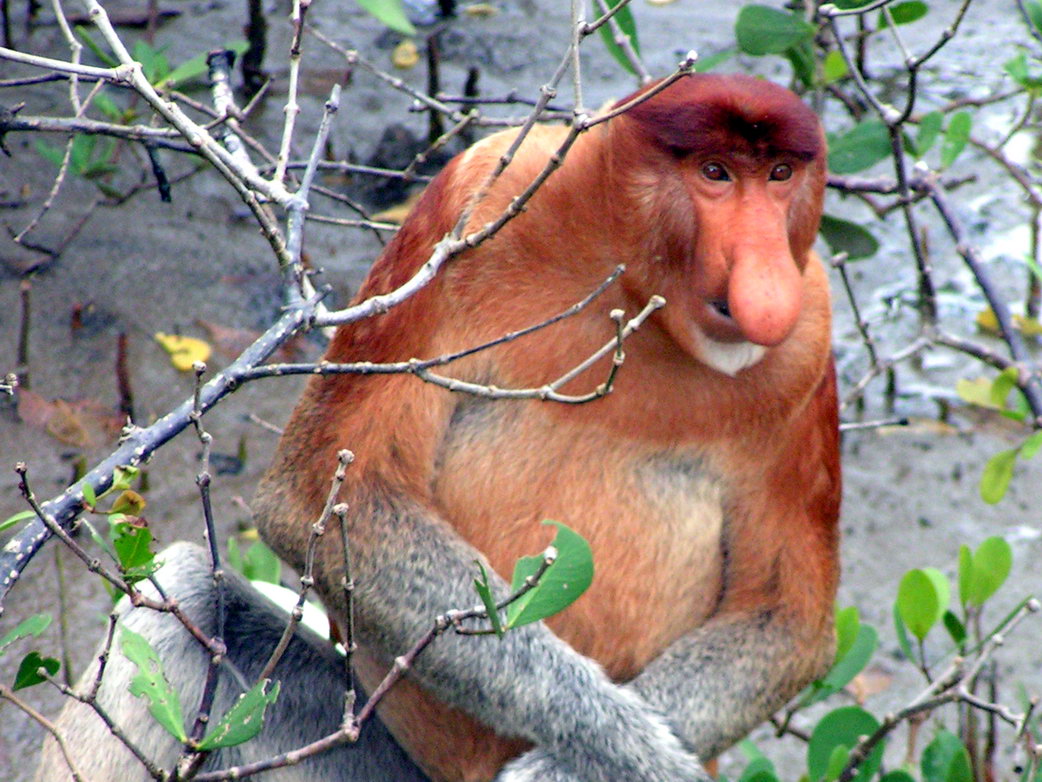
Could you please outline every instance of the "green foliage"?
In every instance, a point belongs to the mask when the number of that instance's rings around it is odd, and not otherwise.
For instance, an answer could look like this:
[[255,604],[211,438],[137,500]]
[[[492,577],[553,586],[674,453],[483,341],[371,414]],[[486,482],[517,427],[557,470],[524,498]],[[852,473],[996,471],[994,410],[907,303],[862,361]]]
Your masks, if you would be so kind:
[[[599,32],[604,43],[610,53],[623,68],[632,74],[636,75],[636,70],[621,46],[617,43],[610,22],[599,27]],[[623,34],[627,36],[634,51],[639,55],[640,49],[637,33],[636,24],[629,6],[625,6],[616,13],[614,18]],[[606,5],[610,8],[614,8],[623,0],[606,0]]]
[[847,252],[848,259],[853,260],[866,258],[875,254],[879,248],[879,243],[867,229],[855,223],[828,215],[823,215],[821,220],[820,233],[833,253]]
[[967,111],[961,111],[954,114],[950,119],[942,141],[941,154],[941,168],[948,168],[952,165],[965,148],[969,140],[972,124],[972,115]]
[[17,513],[0,522],[0,532],[10,528],[36,516],[35,510],[25,510]]
[[1012,567],[1012,548],[1002,537],[994,536],[983,541],[976,551],[971,553],[969,548],[965,545],[960,546],[958,579],[960,600],[964,605],[979,607],[992,597],[1007,579]]
[[32,651],[23,658],[16,675],[13,690],[23,689],[46,681],[45,677],[40,674],[39,670],[43,668],[49,676],[54,676],[60,670],[60,662],[56,659],[48,657],[44,658],[36,651]]
[[742,52],[752,55],[784,54],[803,43],[810,42],[817,29],[808,23],[799,14],[781,11],[772,7],[754,4],[744,6],[738,14],[735,29],[738,46]]
[[491,588],[486,570],[480,562],[476,562],[480,575],[474,579],[474,586],[480,597],[487,613],[493,632],[501,638],[505,632]]
[[262,540],[256,540],[243,554],[237,539],[232,537],[227,542],[228,558],[229,565],[250,581],[262,581],[278,585],[281,581],[281,563],[275,553]]
[[950,591],[947,580],[939,570],[932,568],[925,568],[908,571],[899,584],[897,600],[898,612],[906,628],[921,641],[926,637],[933,625],[942,619],[950,598]]
[[[515,627],[546,618],[563,610],[580,596],[588,587],[592,581],[594,571],[591,551],[588,543],[578,534],[563,524],[553,521],[542,522],[557,527],[557,533],[551,545],[557,550],[557,557],[542,575],[536,587],[527,592],[507,608],[507,627]],[[520,558],[515,566],[512,581],[512,591],[518,591],[528,578],[536,573],[543,564],[543,555]]]
[[256,736],[263,727],[266,708],[277,700],[279,692],[279,682],[273,685],[270,692],[266,691],[270,683],[267,678],[256,683],[248,692],[242,694],[231,708],[204,737],[199,744],[200,751],[209,751],[238,745],[247,742]]
[[120,646],[123,653],[139,670],[132,680],[129,691],[135,697],[144,697],[148,701],[150,714],[168,733],[184,743],[188,737],[184,727],[184,720],[179,696],[166,679],[159,657],[144,637],[124,627],[121,631]]
[[934,738],[923,751],[920,762],[920,766],[923,782],[974,782],[967,751],[961,740],[955,735],[942,727],[937,732]]
[[842,135],[830,136],[828,161],[830,170],[838,174],[850,174],[862,171],[887,158],[892,152],[890,134],[883,122],[874,117],[863,121]]
[[150,530],[143,520],[134,519],[126,521],[117,521],[111,525],[110,533],[118,564],[128,584],[132,584],[151,576],[158,569],[153,548],[154,540]]
[[389,28],[404,35],[416,35],[417,31],[409,20],[404,11],[401,0],[356,0],[359,6]]
[[[850,752],[863,736],[872,735],[879,727],[879,722],[872,714],[857,706],[844,706],[829,712],[816,725],[811,735],[807,750],[807,766],[811,780],[835,779],[847,761]],[[873,776],[881,765],[885,744],[882,740],[873,750],[860,767],[859,778],[867,779]]]
[[38,636],[51,624],[52,618],[49,614],[40,613],[29,617],[21,622],[14,628],[4,635],[0,640],[0,656],[4,653],[7,647],[21,638]]
[[[928,6],[920,0],[908,0],[904,2],[895,3],[887,6],[895,25],[902,25],[914,22],[925,16],[928,12]],[[890,25],[885,13],[881,10],[877,27],[881,29]]]

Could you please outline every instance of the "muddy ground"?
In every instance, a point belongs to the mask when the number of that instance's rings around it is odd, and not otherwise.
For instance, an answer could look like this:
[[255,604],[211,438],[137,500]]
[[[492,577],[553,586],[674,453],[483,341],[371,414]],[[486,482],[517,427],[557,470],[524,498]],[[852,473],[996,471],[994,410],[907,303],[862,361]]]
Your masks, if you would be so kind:
[[[191,379],[174,370],[152,337],[158,331],[215,339],[205,326],[258,331],[272,321],[279,303],[271,255],[231,188],[209,171],[174,185],[172,204],[162,203],[150,189],[116,210],[101,206],[58,259],[32,277],[29,384],[45,403],[59,397],[73,403],[72,428],[60,439],[20,420],[10,408],[0,412],[0,451],[6,471],[25,460],[38,496],[49,497],[65,487],[79,458],[93,465],[111,443],[96,427],[107,416],[75,411],[75,402],[88,400],[109,412],[118,406],[114,369],[118,333],[126,333],[135,411],[140,420],[152,420],[191,394]],[[903,371],[896,413],[912,418],[910,427],[850,432],[844,438],[845,478],[842,604],[855,603],[885,639],[874,666],[888,685],[868,702],[877,713],[908,700],[920,684],[896,658],[889,611],[898,578],[909,567],[934,566],[952,574],[958,545],[1001,533],[1014,545],[1015,569],[1006,606],[1030,591],[1042,592],[1038,562],[1042,549],[1042,458],[1020,468],[1007,498],[995,507],[980,501],[976,482],[989,455],[1017,443],[1012,427],[959,410],[946,425],[933,420],[939,405],[927,399],[952,389],[955,378],[985,374],[963,359],[937,353],[923,367]],[[442,89],[459,92],[470,64],[480,65],[483,95],[505,95],[512,87],[533,98],[565,50],[567,3],[547,0],[496,3],[493,16],[464,16],[442,37]],[[239,498],[250,498],[276,437],[246,417],[249,413],[280,425],[285,420],[301,384],[294,379],[246,386],[205,418],[228,473],[216,476],[213,487],[218,523],[226,534],[250,523]],[[1014,52],[1008,41],[1023,39],[1012,1],[974,2],[960,37],[938,58],[924,100],[937,104],[966,95],[982,97],[1003,86],[999,63]],[[693,46],[706,55],[732,45],[736,3],[684,0],[661,7],[639,0],[634,3],[644,55],[653,73],[664,74]],[[391,122],[422,136],[427,120],[409,110],[411,100],[360,73],[347,88],[330,144],[335,155],[370,161]],[[1008,291],[1018,284],[1012,257],[1023,218],[1009,186],[979,161],[966,157],[962,171],[979,174],[979,181],[959,192],[958,207]],[[187,431],[151,461],[148,515],[162,543],[200,536],[201,516],[194,481],[198,443]],[[884,251],[855,267],[856,284],[884,346],[894,347],[911,333],[915,318],[907,309],[891,314],[885,303],[915,288],[898,221],[893,217],[880,229]],[[174,63],[240,36],[243,4],[214,0],[171,4],[183,13],[159,28],[158,39]],[[13,157],[0,159],[0,221],[19,231],[41,207],[54,171],[33,152],[34,139],[22,133],[6,139]],[[379,249],[377,242],[365,232],[316,225],[308,231],[307,250],[343,302]],[[85,577],[69,557],[63,557],[72,667],[81,671],[100,632],[109,600],[96,579]],[[310,18],[322,30],[388,69],[395,38],[349,3],[317,2]],[[14,369],[20,314],[20,272],[39,257],[13,244],[5,230],[0,240],[0,370]],[[49,546],[7,600],[0,633],[35,611],[58,613],[56,546]],[[273,148],[285,91],[288,29],[282,4],[271,7],[271,47],[266,64],[276,78],[271,96],[245,126]],[[0,779],[27,780],[42,730],[5,702],[0,707]],[[304,152],[329,87],[343,70],[343,62],[313,39],[305,42],[304,103],[297,152]],[[1037,693],[1042,689],[1039,620],[1024,627],[998,656],[1004,698],[1021,682]],[[85,213],[98,191],[79,179],[68,182],[32,239],[41,245],[55,246]],[[629,90],[633,83],[593,40],[584,49],[586,104],[593,106]],[[946,270],[945,318],[966,332],[979,299],[950,249],[938,240],[935,255]],[[865,364],[848,309],[837,295],[836,347],[843,391],[849,391]],[[27,102],[26,115],[66,115],[63,90],[49,85],[0,93],[0,103]],[[16,25],[18,48],[62,58],[66,54],[55,25],[46,23],[28,36]],[[735,58],[727,67],[787,80],[788,68],[782,61]],[[0,480],[0,519],[22,509],[13,471]],[[790,771],[802,750],[795,742],[762,742]],[[56,712],[60,698],[40,686],[25,697],[48,715]],[[867,217],[859,205],[830,194],[829,212],[853,219]],[[868,388],[866,417],[885,415],[879,382]],[[421,88],[426,77],[422,65],[396,74]],[[56,656],[60,641],[56,623],[39,644]],[[192,168],[183,158],[163,154],[173,176]],[[0,678],[9,683],[18,654],[0,660]],[[316,356],[320,348],[318,341],[301,343],[302,355]],[[1009,121],[1008,108],[991,113],[996,128]],[[4,62],[0,78],[27,72]],[[130,2],[108,5],[111,10],[135,10]],[[937,34],[939,23],[922,28],[922,36]],[[330,187],[357,187],[331,177]],[[354,191],[374,205],[377,195]]]

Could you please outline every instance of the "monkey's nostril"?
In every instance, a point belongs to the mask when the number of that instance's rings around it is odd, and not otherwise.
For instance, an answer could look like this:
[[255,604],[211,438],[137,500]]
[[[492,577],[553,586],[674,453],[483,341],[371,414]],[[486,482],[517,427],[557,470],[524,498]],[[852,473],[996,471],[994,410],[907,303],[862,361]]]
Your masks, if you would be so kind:
[[711,300],[709,303],[719,314],[730,319],[731,315],[727,300],[717,300]]

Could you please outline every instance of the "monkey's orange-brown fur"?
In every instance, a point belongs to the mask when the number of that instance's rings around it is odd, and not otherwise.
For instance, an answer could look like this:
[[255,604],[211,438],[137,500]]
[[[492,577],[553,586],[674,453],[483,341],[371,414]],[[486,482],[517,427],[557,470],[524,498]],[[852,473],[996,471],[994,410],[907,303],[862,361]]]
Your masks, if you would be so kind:
[[[829,295],[824,270],[810,250],[820,218],[824,178],[824,144],[819,126],[790,93],[749,78],[691,77],[583,136],[525,210],[493,239],[451,261],[425,290],[383,315],[339,329],[325,357],[331,361],[395,361],[436,356],[536,323],[580,300],[622,262],[628,270],[590,309],[524,339],[459,360],[446,373],[499,387],[533,387],[561,375],[614,335],[608,311],[622,307],[630,317],[657,293],[668,303],[625,343],[626,361],[608,397],[580,406],[529,401],[493,402],[457,395],[409,376],[329,376],[313,378],[287,428],[257,504],[265,537],[294,563],[302,559],[310,526],[322,506],[337,448],[357,454],[344,488],[344,499],[391,495],[447,525],[507,578],[517,557],[540,550],[551,536],[539,520],[556,519],[579,531],[592,545],[597,574],[587,595],[547,624],[573,648],[599,662],[616,682],[631,681],[676,640],[735,621],[778,635],[754,687],[770,688],[766,708],[776,708],[826,666],[831,653],[832,604],[837,580],[837,522],[840,490],[835,389],[830,351]],[[444,704],[415,679],[391,691],[380,713],[403,747],[437,780],[485,780],[526,746]],[[413,275],[456,221],[514,136],[509,132],[488,138],[457,158],[435,179],[369,275],[358,299],[392,290]],[[494,218],[529,184],[562,140],[565,130],[540,126],[473,212],[470,230]],[[352,548],[393,559],[400,515],[366,516],[351,520]],[[340,554],[331,533],[317,565],[319,591],[341,620]],[[361,647],[356,666],[367,688],[380,680],[395,650]],[[710,354],[742,349],[763,357],[722,372]],[[571,392],[588,391],[607,376],[608,358],[568,385]],[[714,753],[747,727],[742,720],[699,751]],[[379,621],[367,614],[363,595],[358,611],[360,624]],[[709,162],[723,167],[730,179],[718,180]]]

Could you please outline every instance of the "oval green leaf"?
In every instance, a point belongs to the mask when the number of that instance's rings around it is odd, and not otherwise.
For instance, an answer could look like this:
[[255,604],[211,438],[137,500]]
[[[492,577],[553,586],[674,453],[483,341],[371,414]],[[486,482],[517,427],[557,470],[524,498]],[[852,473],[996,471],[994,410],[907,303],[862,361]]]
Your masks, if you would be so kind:
[[205,751],[235,746],[247,742],[256,736],[263,727],[266,708],[275,702],[279,693],[279,682],[273,685],[270,692],[266,692],[270,679],[262,679],[247,692],[241,695],[232,707],[200,742],[199,749]]
[[[890,5],[889,9],[895,25],[903,25],[916,21],[925,16],[928,12],[928,6],[920,0],[907,0],[907,2],[902,2]],[[888,26],[888,21],[885,14],[881,10],[878,28],[882,29]]]
[[1012,566],[1012,548],[1002,537],[994,536],[982,542],[973,556],[972,581],[967,597],[967,603],[978,606],[983,605],[1001,586],[1008,577]]
[[[816,780],[820,779],[828,772],[830,762],[837,747],[845,747],[847,751],[853,749],[862,738],[875,732],[879,725],[875,717],[858,706],[846,706],[834,710],[821,719],[815,727],[808,745],[807,756],[807,764],[810,778]],[[881,741],[872,751],[860,767],[858,779],[869,779],[873,777],[880,765],[886,741]]]
[[899,584],[897,600],[897,608],[900,616],[908,630],[921,641],[925,638],[932,626],[940,617],[944,608],[941,603],[932,578],[920,569],[914,569],[907,572]]
[[875,254],[879,248],[879,243],[867,229],[855,223],[828,215],[823,215],[821,219],[820,232],[833,253],[846,252],[849,259],[853,260],[865,258]]
[[758,5],[747,5],[742,8],[737,17],[735,28],[736,38],[740,49],[747,54],[760,56],[768,54],[780,54],[804,41],[810,40],[817,30],[796,14],[784,12],[768,6]]
[[990,458],[985,467],[982,474],[979,488],[982,499],[989,504],[997,504],[1005,495],[1013,476],[1017,449],[1012,449],[999,452]]
[[47,679],[38,672],[42,667],[50,676],[54,676],[60,670],[60,662],[53,658],[44,658],[36,651],[32,651],[23,658],[16,675],[13,690],[17,690],[43,683]]
[[[542,576],[537,586],[509,606],[507,610],[507,628],[514,627],[543,619],[561,611],[577,599],[588,587],[592,581],[594,569],[592,555],[589,545],[580,535],[563,524],[553,521],[542,522],[556,526],[558,531],[552,544],[557,549],[557,558]],[[543,561],[543,557],[539,555],[520,558],[515,566],[512,582],[512,590],[517,591],[524,583],[525,579],[537,572]]]
[[830,140],[828,160],[830,170],[837,174],[851,174],[867,169],[891,154],[890,136],[886,127],[879,119],[869,119],[860,123],[846,133]]
[[417,31],[404,12],[401,0],[356,0],[359,6],[365,10],[390,29],[405,35],[415,35]]
[[941,168],[947,168],[951,166],[965,148],[969,140],[972,123],[971,113],[967,111],[960,111],[953,115],[949,121],[942,144],[941,153]]
[[170,734],[182,742],[187,740],[182,711],[178,694],[174,691],[165,677],[160,659],[144,637],[124,627],[121,632],[120,646],[124,656],[138,667],[138,673],[133,677],[129,689],[130,694],[139,697],[145,697],[149,704],[149,711],[155,720]]
[[[637,74],[636,70],[623,49],[615,40],[615,34],[610,21],[599,28],[602,39],[608,50],[617,62],[627,71],[632,74]],[[639,55],[640,49],[637,33],[636,24],[629,6],[625,6],[616,13],[614,17],[621,32],[628,37],[633,50]],[[607,6],[612,9],[623,0],[607,0]]]
[[29,617],[21,622],[15,627],[4,635],[0,642],[0,655],[12,643],[21,638],[40,635],[51,623],[52,618],[49,614],[41,613]]

